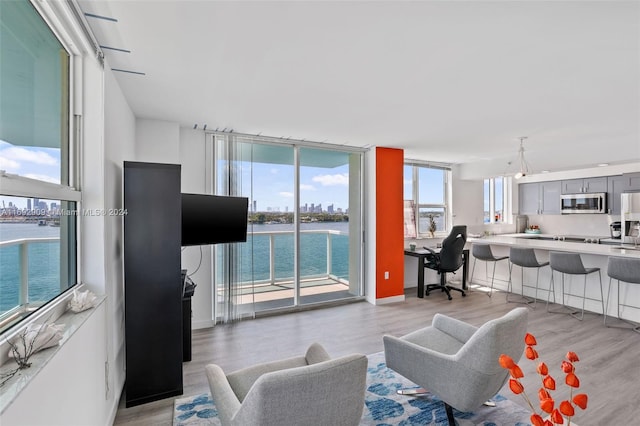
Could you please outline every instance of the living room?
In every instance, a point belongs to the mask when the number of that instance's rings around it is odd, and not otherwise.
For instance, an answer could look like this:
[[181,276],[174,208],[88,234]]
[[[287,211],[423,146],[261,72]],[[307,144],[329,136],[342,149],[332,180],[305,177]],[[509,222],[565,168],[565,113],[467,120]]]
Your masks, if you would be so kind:
[[[185,367],[185,395],[206,391],[204,363],[216,361],[231,369],[303,352],[314,337],[326,346],[331,355],[380,352],[384,333],[400,335],[426,325],[437,311],[478,325],[512,307],[478,292],[452,301],[412,297],[414,267],[407,266],[400,250],[389,260],[375,258],[383,243],[374,244],[379,219],[376,207],[385,200],[375,192],[385,176],[375,174],[379,147],[401,155],[394,171],[401,176],[404,159],[449,165],[452,170],[450,224],[468,224],[474,232],[512,233],[515,223],[483,224],[483,178],[516,173],[519,137],[527,136],[525,158],[537,171],[522,182],[640,172],[640,138],[638,126],[638,2],[589,3],[573,2],[518,2],[465,4],[365,2],[323,4],[190,2],[186,7],[175,2],[79,2],[79,7],[44,0],[35,6],[66,43],[74,45],[75,70],[84,80],[74,88],[75,110],[83,119],[81,134],[82,206],[87,209],[123,209],[122,163],[130,160],[182,164],[182,192],[207,193],[207,131],[256,135],[355,148],[364,151],[363,227],[368,239],[363,252],[364,303],[256,320],[220,327],[214,323],[210,257],[194,280],[199,284],[193,302],[194,341],[211,339],[216,346],[231,335],[244,350],[219,353],[205,342]],[[50,368],[45,368],[2,414],[11,420],[24,416],[25,422],[110,424],[128,412],[117,413],[125,377],[123,243],[122,216],[83,216],[79,236],[79,283],[105,299],[95,318],[61,349]],[[597,318],[579,324],[573,319],[556,327],[539,308],[529,318],[542,347],[551,354],[566,352],[560,332],[590,334],[604,340],[587,339],[576,351],[595,369],[594,358],[606,363],[612,352],[594,352],[604,341],[624,350],[623,364],[634,366],[632,335],[593,332],[602,327]],[[279,320],[302,324],[275,340],[277,350],[266,345],[246,348],[267,329],[287,329]],[[628,401],[604,397],[586,412],[616,410],[631,416],[637,413]],[[434,36],[422,50],[409,43],[424,28],[443,30],[449,44]],[[144,424],[147,409],[170,416],[165,402],[134,411],[132,423]],[[314,323],[325,324],[344,315],[334,333],[305,335]],[[193,36],[207,16],[221,32],[210,38]],[[566,216],[540,217],[551,231],[569,226]],[[453,49],[484,33],[479,43],[495,49],[470,51]],[[83,16],[81,20],[95,33],[90,37],[82,31],[76,11],[114,18],[117,22]],[[609,369],[588,378],[594,388],[619,371]],[[189,269],[198,264],[199,250],[189,248],[182,255]],[[608,217],[591,218],[598,233],[608,233]],[[62,382],[70,395],[48,403],[47,396],[59,390]],[[9,178],[2,177],[3,195],[15,190]],[[560,53],[575,50],[576,62],[564,62]],[[34,400],[42,401],[42,410],[27,410]],[[615,382],[604,387],[605,393],[615,394]],[[348,49],[334,50],[347,40],[352,41]],[[518,192],[514,184],[512,203],[517,206]],[[428,86],[415,86],[420,79],[431,82]],[[359,341],[357,330],[362,326],[365,337]],[[372,327],[380,314],[384,325]],[[99,46],[131,50],[129,54]],[[112,69],[146,73],[142,76]],[[353,334],[341,334],[340,329],[351,329]],[[105,60],[103,68],[95,45]],[[255,32],[242,30],[253,24]],[[199,47],[212,44],[210,52]],[[210,81],[209,74],[223,74]]]

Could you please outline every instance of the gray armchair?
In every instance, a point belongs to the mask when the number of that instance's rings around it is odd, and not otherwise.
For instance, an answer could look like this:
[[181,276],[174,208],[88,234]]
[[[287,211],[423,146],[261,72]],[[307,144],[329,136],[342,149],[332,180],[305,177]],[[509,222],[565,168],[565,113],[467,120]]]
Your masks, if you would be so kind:
[[230,425],[244,426],[257,425],[263,426],[344,425],[359,425],[364,405],[367,364],[366,356],[357,354],[331,359],[322,346],[315,343],[310,346],[305,355],[246,368],[226,375],[219,366],[212,364],[205,367],[213,399],[218,410],[219,418],[223,426]]
[[455,424],[452,407],[464,412],[476,409],[498,392],[507,380],[509,373],[498,364],[499,355],[508,354],[517,363],[523,354],[528,315],[528,309],[521,307],[513,310],[500,318],[489,321],[478,328],[458,320],[439,314],[435,315],[431,326],[421,329],[399,338],[387,335],[383,337],[386,362],[387,366],[440,398],[444,402],[450,426]]

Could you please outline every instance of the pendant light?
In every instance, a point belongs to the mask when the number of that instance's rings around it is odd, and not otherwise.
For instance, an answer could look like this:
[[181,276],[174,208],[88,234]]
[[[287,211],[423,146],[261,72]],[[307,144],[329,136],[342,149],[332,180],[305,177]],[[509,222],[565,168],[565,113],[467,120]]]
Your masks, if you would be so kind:
[[523,142],[528,137],[520,137],[520,146],[518,154],[520,165],[520,170],[514,175],[515,179],[519,179],[525,176],[530,173],[529,166],[525,159],[524,155],[524,151]]

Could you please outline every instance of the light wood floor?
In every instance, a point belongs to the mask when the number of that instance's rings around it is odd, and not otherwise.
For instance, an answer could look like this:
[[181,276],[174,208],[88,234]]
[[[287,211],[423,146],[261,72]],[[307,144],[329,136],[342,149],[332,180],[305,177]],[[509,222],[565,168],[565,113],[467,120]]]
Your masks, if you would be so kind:
[[[423,299],[416,298],[414,290],[407,294],[406,302],[375,306],[365,302],[251,320],[229,325],[219,325],[211,329],[193,331],[193,360],[184,364],[184,396],[209,391],[204,371],[205,364],[217,362],[226,372],[257,363],[303,354],[310,342],[319,341],[333,357],[355,352],[367,354],[383,351],[382,338],[384,334],[401,335],[430,324],[435,313],[443,313],[476,325],[497,317],[522,304],[505,303],[505,293],[497,293],[491,298],[480,292],[473,292],[464,298],[455,292],[451,302],[441,293],[434,293]],[[589,397],[589,405],[586,411],[579,410],[573,420],[581,426],[624,425],[637,424],[640,414],[640,335],[629,330],[603,327],[601,315],[586,314],[582,323],[568,315],[547,313],[544,304],[539,302],[536,310],[530,310],[529,331],[537,337],[540,358],[547,363],[556,380],[558,389],[553,395],[559,400],[568,397],[559,366],[567,351],[572,350],[580,356],[575,370],[581,382],[580,392],[586,392]],[[115,423],[119,425],[171,425],[173,400],[167,399],[127,409],[121,404]],[[520,364],[525,374],[525,388],[532,399],[537,400],[537,390],[540,385],[533,362],[523,357]],[[520,396],[514,396],[507,387],[499,393],[525,406]]]

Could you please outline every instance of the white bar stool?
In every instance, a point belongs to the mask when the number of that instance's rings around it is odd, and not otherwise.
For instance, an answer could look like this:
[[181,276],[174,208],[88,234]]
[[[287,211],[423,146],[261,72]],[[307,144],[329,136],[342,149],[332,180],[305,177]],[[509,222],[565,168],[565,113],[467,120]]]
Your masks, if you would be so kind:
[[473,277],[475,269],[476,261],[479,260],[487,262],[493,262],[493,269],[490,292],[487,295],[491,298],[493,289],[494,283],[496,263],[501,260],[508,259],[510,256],[503,256],[497,257],[493,255],[491,248],[489,244],[477,243],[472,244],[472,253],[474,260],[470,282],[473,282]]
[[[511,247],[509,257],[510,261],[509,276],[509,280],[506,298],[506,303],[524,303],[528,304],[533,303],[533,307],[535,308],[537,302],[537,298],[540,268],[549,265],[549,261],[540,263],[536,257],[534,249],[530,248],[523,248]],[[512,273],[513,265],[521,266],[521,300],[510,300],[509,297],[512,291]],[[536,282],[535,287],[524,283],[524,268],[536,268]],[[533,298],[524,295],[524,287],[531,288],[535,288],[535,297]]]
[[[611,256],[608,259],[607,273],[610,278],[606,307],[608,308],[609,298],[610,300],[611,283],[613,279],[617,280],[617,291],[618,295],[617,306],[617,317],[622,321],[632,325],[632,330],[636,332],[640,333],[640,326],[628,320],[622,319],[620,313],[620,306],[631,307],[631,308],[640,309],[640,307],[620,303],[620,281],[630,284],[640,284],[640,259],[628,258]],[[627,328],[606,324],[607,316],[605,311],[604,320],[604,325],[610,327]]]
[[[565,313],[567,312],[549,311],[549,297],[553,291],[554,297],[555,304],[555,292],[554,271],[562,272],[562,306],[571,310],[570,315],[582,322],[584,315],[584,309],[586,298],[586,283],[587,275],[598,271],[600,279],[600,287],[601,297],[600,301],[602,305],[603,314],[605,313],[601,273],[600,268],[585,268],[581,259],[580,254],[576,253],[556,252],[551,251],[550,254],[550,263],[551,271],[550,290],[547,299],[547,312],[554,313]],[[564,288],[564,278],[565,274],[574,275],[584,275],[584,287],[582,296],[575,294],[565,293]],[[575,316],[578,312],[574,311],[565,304],[565,295],[580,297],[583,299],[581,315],[580,317]],[[588,299],[598,301],[598,299]]]

